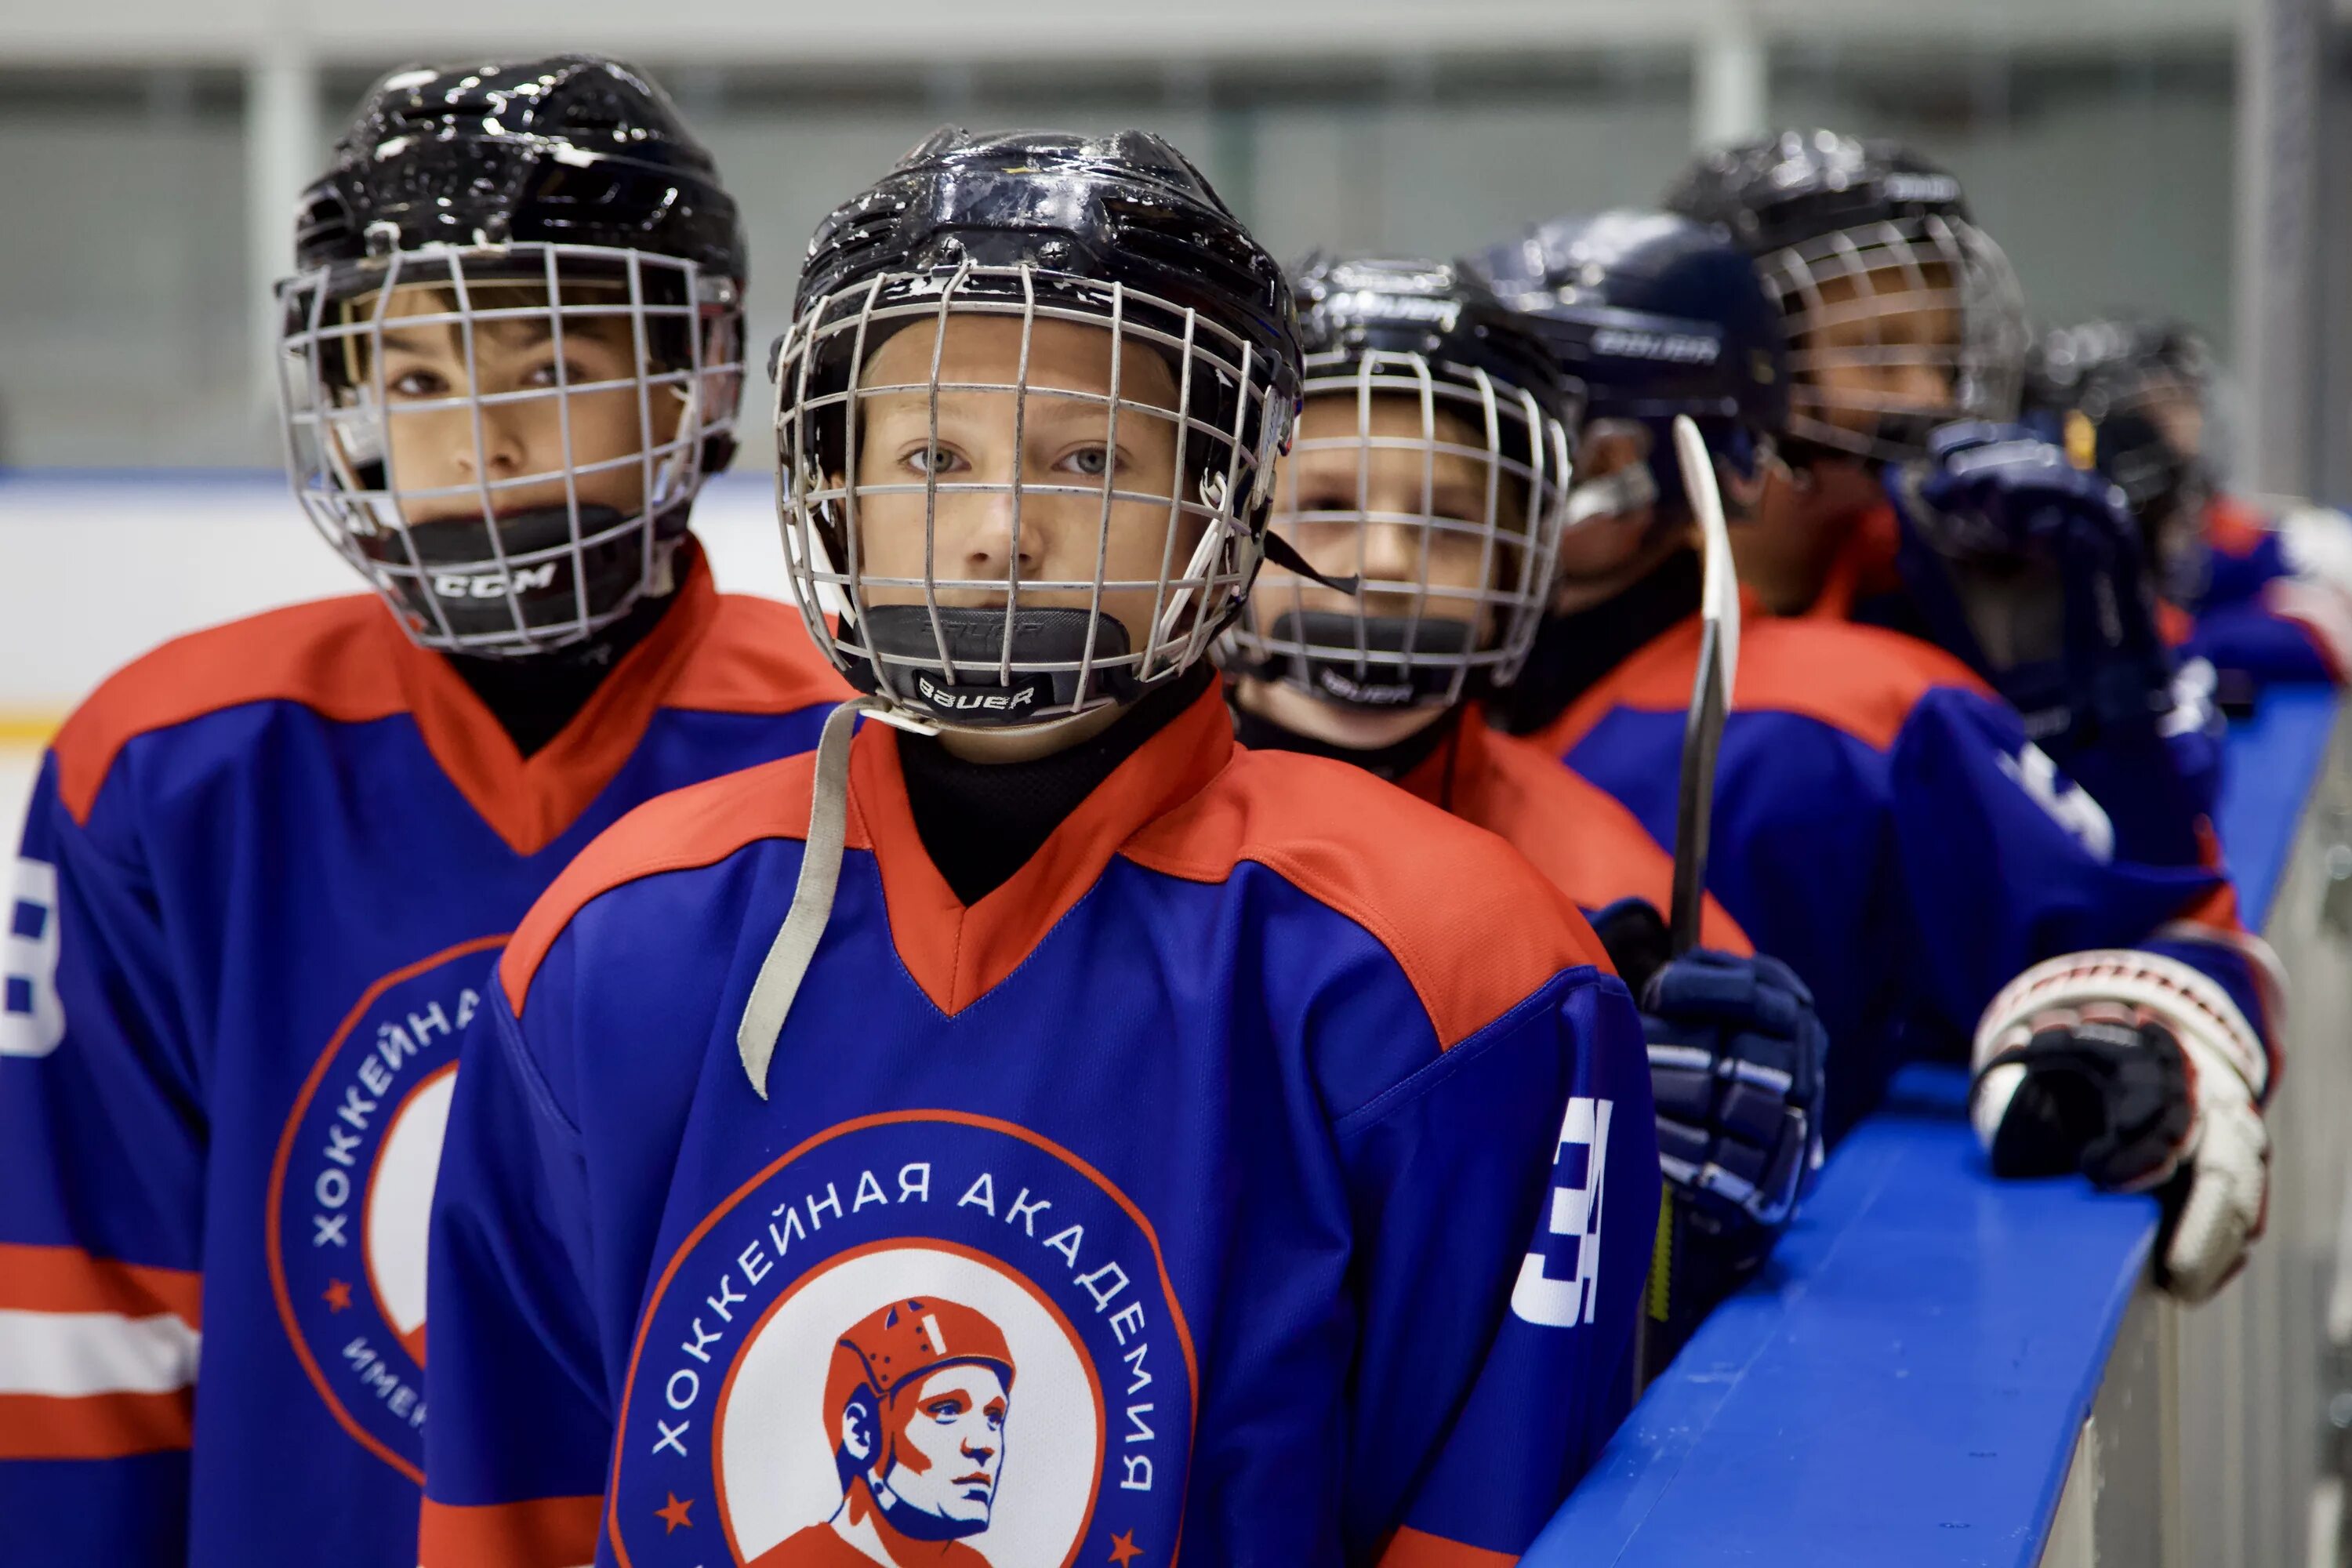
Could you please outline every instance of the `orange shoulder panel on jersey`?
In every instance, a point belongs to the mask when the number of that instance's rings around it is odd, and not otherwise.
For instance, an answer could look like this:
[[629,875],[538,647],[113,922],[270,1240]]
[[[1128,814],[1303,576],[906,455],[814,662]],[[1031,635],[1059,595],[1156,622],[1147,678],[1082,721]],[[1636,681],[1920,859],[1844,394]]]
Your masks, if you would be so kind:
[[[1958,659],[1929,643],[1883,628],[1824,620],[1761,617],[1742,626],[1733,703],[1735,711],[1778,711],[1817,720],[1883,751],[1891,745],[1920,700],[1933,689],[1948,686],[1990,696],[1990,689]],[[1576,701],[1560,719],[1533,738],[1542,748],[1562,756],[1612,709],[1682,712],[1689,706],[1700,636],[1700,621],[1696,616],[1654,639]]]
[[591,1495],[540,1499],[507,1504],[462,1506],[425,1500],[419,1521],[418,1560],[423,1568],[574,1568],[595,1558],[603,1498]]
[[[814,753],[807,752],[728,774],[657,796],[627,813],[587,846],[562,871],[527,913],[499,961],[501,984],[510,1007],[520,1016],[536,968],[583,907],[607,891],[649,876],[713,865],[752,843],[770,838],[806,838],[814,776]],[[845,830],[848,847],[869,847],[854,811]]]
[[[1674,861],[1623,804],[1528,741],[1483,730],[1476,733],[1478,777],[1465,780],[1455,803],[1463,816],[1508,841],[1581,909],[1595,910],[1625,897],[1642,898],[1664,913],[1671,906]],[[1745,956],[1754,946],[1737,921],[1709,894],[1703,900],[1700,940],[1706,947]]]
[[1468,1545],[1407,1527],[1400,1528],[1391,1539],[1380,1560],[1380,1568],[1509,1568],[1520,1560],[1510,1553]]
[[137,737],[243,704],[271,700],[294,700],[341,721],[362,722],[404,711],[408,704],[394,668],[382,656],[383,604],[373,595],[350,595],[292,605],[189,634],[162,645],[110,676],[68,720],[51,744],[58,761],[59,795],[75,821],[85,825],[104,780],[123,746]]
[[847,700],[855,694],[845,679],[819,652],[796,609],[781,602],[745,595],[718,594],[712,622],[688,662],[664,695],[664,707],[723,712],[779,713]]
[[2206,507],[2203,521],[2207,542],[2213,548],[2234,558],[2249,555],[2273,532],[2267,519],[2261,512],[2235,496],[2216,496]]
[[1262,865],[1370,932],[1394,957],[1428,1012],[1442,1047],[1451,1047],[1491,1023],[1564,969],[1585,964],[1611,968],[1598,940],[1568,899],[1502,840],[1348,763],[1294,752],[1239,751],[1211,784],[1129,837],[1118,853],[1137,865],[1188,881],[1223,882],[1243,860]]

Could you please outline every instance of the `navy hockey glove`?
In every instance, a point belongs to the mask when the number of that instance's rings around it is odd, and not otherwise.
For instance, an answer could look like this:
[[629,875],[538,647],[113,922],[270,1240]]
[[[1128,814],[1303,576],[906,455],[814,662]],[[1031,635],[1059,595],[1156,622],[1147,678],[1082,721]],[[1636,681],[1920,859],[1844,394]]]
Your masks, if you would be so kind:
[[1806,987],[1779,961],[1698,950],[1658,965],[1641,990],[1665,1191],[1646,1295],[1640,1371],[1644,1384],[1661,1373],[1708,1313],[1756,1271],[1790,1220],[1820,1160],[1825,1037]]
[[1997,1174],[2020,1178],[2080,1173],[2104,1190],[2156,1193],[2163,1208],[2155,1267],[2158,1284],[2186,1301],[2207,1300],[2234,1275],[2264,1226],[2269,1150],[2258,1101],[2268,1081],[2268,1058],[2242,1015],[2219,986],[2189,966],[2158,954],[2119,951],[2064,955],[2029,969],[1989,1007],[1976,1041],[1970,1116]]
[[2018,708],[2037,737],[2077,731],[2088,735],[2116,724],[2151,725],[2170,708],[2171,660],[2158,629],[2155,596],[2137,521],[2105,476],[2074,467],[2064,453],[2022,426],[1975,423],[1947,426],[1935,433],[1927,459],[1888,470],[1885,489],[1901,523],[1900,570],[1926,634],[1969,664]]
[[1641,994],[1664,1174],[1696,1230],[1716,1238],[1737,1262],[1759,1261],[1790,1219],[1819,1161],[1827,1042],[1808,987],[1780,960],[1699,950],[1665,963],[1651,975]]

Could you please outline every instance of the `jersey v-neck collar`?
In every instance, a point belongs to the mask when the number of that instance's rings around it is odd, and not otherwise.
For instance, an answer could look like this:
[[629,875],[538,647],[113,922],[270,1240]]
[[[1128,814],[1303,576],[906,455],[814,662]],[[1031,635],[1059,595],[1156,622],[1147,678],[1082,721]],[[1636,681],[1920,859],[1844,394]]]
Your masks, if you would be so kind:
[[690,541],[679,552],[680,576],[676,603],[646,637],[618,660],[586,703],[548,743],[526,759],[496,717],[443,657],[413,644],[388,616],[381,618],[381,632],[410,714],[436,763],[477,814],[519,857],[534,856],[566,831],[606,788],[636,749],[662,700],[716,617],[719,597],[698,545]]
[[853,743],[850,764],[848,842],[872,851],[878,867],[894,945],[908,972],[937,1008],[952,1017],[1011,975],[1068,911],[1097,884],[1114,856],[1135,833],[1199,793],[1230,762],[1235,748],[1221,693],[1213,686],[1122,762],[1055,829],[1017,871],[968,909],[950,889],[921,843],[908,801],[895,731],[882,724],[866,724]]

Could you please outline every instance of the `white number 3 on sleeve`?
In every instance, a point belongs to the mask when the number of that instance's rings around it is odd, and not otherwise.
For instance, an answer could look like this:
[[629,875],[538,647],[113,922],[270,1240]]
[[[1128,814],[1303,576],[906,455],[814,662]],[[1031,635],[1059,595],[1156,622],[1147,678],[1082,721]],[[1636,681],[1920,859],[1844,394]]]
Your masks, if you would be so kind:
[[1572,1149],[1582,1148],[1587,1154],[1581,1180],[1556,1181],[1550,1192],[1549,1217],[1545,1228],[1551,1237],[1572,1237],[1576,1243],[1573,1273],[1565,1279],[1549,1273],[1548,1254],[1541,1250],[1527,1253],[1511,1298],[1513,1313],[1538,1326],[1567,1328],[1593,1321],[1598,1295],[1603,1190],[1612,1100],[1577,1096],[1570,1100],[1553,1160],[1556,1172]]
[[52,864],[20,858],[15,861],[14,887],[0,911],[6,923],[0,930],[0,1056],[41,1057],[52,1052],[63,1038],[67,1023],[56,984],[59,950],[57,873]]

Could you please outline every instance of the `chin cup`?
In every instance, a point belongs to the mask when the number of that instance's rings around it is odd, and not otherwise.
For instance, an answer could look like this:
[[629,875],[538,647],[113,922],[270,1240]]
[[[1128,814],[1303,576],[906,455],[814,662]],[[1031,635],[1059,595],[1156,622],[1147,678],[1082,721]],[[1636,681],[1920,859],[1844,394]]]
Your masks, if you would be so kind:
[[1445,703],[1454,695],[1456,680],[1471,651],[1472,628],[1467,622],[1439,616],[1410,617],[1290,610],[1276,617],[1265,640],[1276,650],[1265,664],[1268,677],[1289,681],[1319,700],[1364,710],[1386,711]]
[[[1143,692],[1130,665],[1131,645],[1124,625],[1112,616],[1074,607],[997,608],[892,605],[868,607],[862,625],[867,657],[853,660],[848,679],[863,692],[887,692],[906,708],[948,725],[964,728],[1007,728],[1040,722],[1039,714],[1070,710],[1085,698],[1129,704]],[[1008,655],[1008,620],[1010,678],[1001,679]]]

